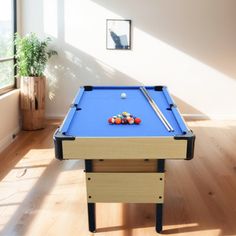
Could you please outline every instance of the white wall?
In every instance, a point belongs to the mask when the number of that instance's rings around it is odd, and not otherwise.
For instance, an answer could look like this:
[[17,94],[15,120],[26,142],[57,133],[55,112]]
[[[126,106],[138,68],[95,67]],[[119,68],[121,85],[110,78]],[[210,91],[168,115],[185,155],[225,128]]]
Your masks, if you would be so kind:
[[[20,130],[20,121],[19,100],[19,89],[16,89],[0,96],[0,152],[4,150],[14,139],[13,136],[17,134]],[[20,13],[21,13],[19,2],[19,0],[17,0],[17,19],[18,23],[21,21],[21,17]],[[20,30],[20,24],[18,24],[17,25],[18,30]]]
[[[79,86],[87,84],[96,85],[132,85],[141,84],[152,85],[163,84],[167,85],[174,96],[182,112],[188,114],[202,115],[217,118],[236,118],[236,29],[235,25],[236,19],[236,1],[232,0],[149,0],[145,1],[129,0],[33,0],[22,0],[22,32],[25,34],[29,32],[36,32],[42,37],[49,36],[53,38],[53,46],[58,50],[59,56],[51,60],[48,70],[47,105],[46,114],[51,117],[64,116]],[[132,51],[124,51],[106,50],[105,23],[108,18],[127,19],[132,19]]]
[[0,152],[8,145],[14,140],[13,135],[16,135],[20,129],[20,125],[19,100],[19,89],[10,92],[4,95],[0,95],[0,122],[1,126],[0,131]]

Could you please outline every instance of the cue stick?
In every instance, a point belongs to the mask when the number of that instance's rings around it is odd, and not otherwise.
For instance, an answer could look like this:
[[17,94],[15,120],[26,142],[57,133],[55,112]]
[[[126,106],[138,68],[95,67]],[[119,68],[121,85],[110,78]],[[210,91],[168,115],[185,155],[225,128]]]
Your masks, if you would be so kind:
[[149,103],[152,107],[155,112],[166,128],[169,132],[172,131],[174,131],[173,127],[170,124],[161,111],[158,107],[156,103],[154,101],[150,96],[147,91],[145,87],[140,87],[140,89],[148,101]]

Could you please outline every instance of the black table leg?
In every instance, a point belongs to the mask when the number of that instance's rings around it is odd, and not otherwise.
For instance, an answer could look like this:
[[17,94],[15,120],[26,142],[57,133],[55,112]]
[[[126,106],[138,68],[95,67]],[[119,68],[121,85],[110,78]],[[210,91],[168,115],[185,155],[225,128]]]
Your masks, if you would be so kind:
[[95,211],[95,209],[96,211],[95,206],[96,208],[95,203],[88,203],[88,217],[89,231],[93,233],[94,232],[96,231],[96,216]]
[[[89,231],[92,232],[92,233],[96,231],[96,207],[95,203],[89,203],[87,204],[88,206],[88,219]],[[93,170],[93,164],[92,160],[85,160],[85,172],[92,172]]]
[[[156,206],[156,231],[157,233],[161,233],[163,224],[163,203],[157,203]],[[157,172],[160,173],[164,173],[165,171],[165,160],[163,159],[159,159],[157,162]]]
[[156,203],[156,232],[161,233],[162,229],[162,219],[163,209],[163,205],[162,203],[158,203],[157,205]]

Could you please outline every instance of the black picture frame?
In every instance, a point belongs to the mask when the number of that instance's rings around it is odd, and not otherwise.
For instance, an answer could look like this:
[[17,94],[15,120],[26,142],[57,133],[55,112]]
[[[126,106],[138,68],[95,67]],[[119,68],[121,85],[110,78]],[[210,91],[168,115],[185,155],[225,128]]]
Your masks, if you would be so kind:
[[131,20],[121,19],[107,19],[106,22],[106,49],[111,50],[130,50],[131,48]]

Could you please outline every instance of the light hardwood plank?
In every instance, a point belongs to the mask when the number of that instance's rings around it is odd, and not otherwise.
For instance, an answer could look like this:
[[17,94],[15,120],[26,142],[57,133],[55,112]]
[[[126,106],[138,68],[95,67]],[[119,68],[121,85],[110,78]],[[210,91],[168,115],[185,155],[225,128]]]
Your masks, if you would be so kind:
[[[59,122],[50,122],[44,130],[29,132],[21,132],[16,138],[15,142],[0,155],[0,176],[1,180],[0,187],[0,235],[8,236],[23,235],[31,236],[52,235],[62,236],[67,235],[78,235],[83,236],[92,235],[88,230],[85,179],[83,161],[73,160],[60,162],[54,159],[52,136]],[[164,214],[164,234],[183,236],[209,236],[236,235],[236,227],[235,223],[236,215],[236,154],[235,150],[236,136],[236,121],[192,121],[188,123],[193,130],[197,137],[196,142],[195,157],[192,161],[178,160],[170,160],[166,162],[166,170]],[[97,236],[152,236],[157,235],[154,228],[155,220],[154,204],[140,204],[98,203],[97,208]]]

